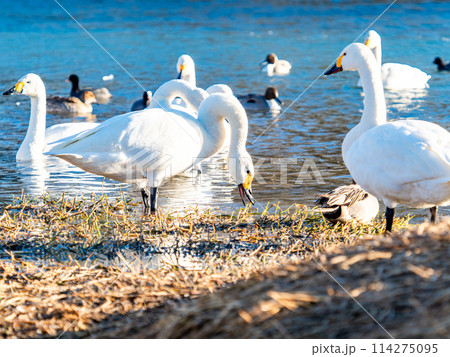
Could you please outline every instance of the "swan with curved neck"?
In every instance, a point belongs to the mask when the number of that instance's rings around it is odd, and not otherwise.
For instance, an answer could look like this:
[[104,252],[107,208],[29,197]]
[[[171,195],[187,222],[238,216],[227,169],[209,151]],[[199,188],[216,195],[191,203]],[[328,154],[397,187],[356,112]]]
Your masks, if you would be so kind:
[[97,126],[97,123],[71,123],[54,125],[46,129],[46,91],[44,83],[37,74],[29,73],[18,80],[15,86],[9,90],[4,92],[3,95],[21,94],[30,97],[31,101],[31,111],[29,124],[26,135],[16,155],[16,161],[34,161],[42,159],[42,152],[49,149],[49,144],[62,138],[77,134],[83,131]]
[[60,142],[48,154],[59,157],[86,171],[119,181],[136,184],[141,190],[146,213],[156,211],[158,188],[165,180],[184,171],[199,162],[217,153],[222,146],[225,139],[225,117],[231,125],[231,143],[228,164],[231,175],[237,183],[242,200],[246,197],[252,202],[251,187],[254,170],[251,158],[246,149],[246,143],[248,126],[246,113],[236,98],[223,94],[213,94],[204,100],[200,105],[197,119],[157,108],[152,108],[111,118],[103,123],[98,128],[85,132],[70,140]]
[[160,86],[153,96],[149,108],[154,108],[175,109],[184,110],[184,108],[180,106],[172,104],[176,97],[183,99],[187,109],[196,112],[198,109],[202,101],[209,96],[207,92],[184,80],[176,79],[167,82]]
[[[389,90],[412,89],[422,89],[430,87],[427,82],[431,76],[419,69],[408,65],[396,63],[382,63],[382,54],[381,37],[376,31],[370,30],[367,34],[365,40],[365,45],[370,48],[375,57],[379,69],[381,73],[381,78],[384,88]],[[357,84],[361,87],[361,82]]]
[[446,206],[450,204],[450,133],[438,125],[429,122],[417,120],[400,120],[386,123],[386,108],[379,68],[374,55],[365,45],[355,43],[346,47],[338,59],[334,67],[324,74],[328,75],[345,70],[357,70],[361,78],[364,91],[364,111],[360,121],[345,137],[342,149],[344,161],[354,180],[366,191],[383,200],[386,206],[386,231],[391,231],[395,207],[399,204],[414,208],[430,208],[432,222],[436,220],[437,206]]

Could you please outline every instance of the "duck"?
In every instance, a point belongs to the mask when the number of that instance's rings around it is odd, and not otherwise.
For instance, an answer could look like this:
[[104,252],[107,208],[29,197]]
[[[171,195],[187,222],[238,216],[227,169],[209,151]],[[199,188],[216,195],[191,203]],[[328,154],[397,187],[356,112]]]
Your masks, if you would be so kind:
[[254,205],[251,186],[254,175],[254,167],[250,154],[245,150],[248,131],[248,122],[245,110],[236,98],[222,93],[217,93],[209,96],[201,102],[197,118],[157,108],[149,108],[145,110],[120,115],[107,120],[97,127],[68,140],[61,142],[46,154],[61,158],[85,171],[104,176],[117,181],[135,184],[141,191],[145,214],[155,214],[157,210],[157,202],[158,190],[164,181],[175,175],[182,173],[197,163],[217,153],[222,146],[225,139],[225,117],[230,124],[232,134],[228,164],[230,175],[238,185],[239,194],[244,204],[246,198]]
[[264,95],[253,94],[241,95],[237,95],[238,99],[244,107],[245,109],[252,110],[266,110],[268,109],[272,111],[280,111],[281,109],[282,102],[279,98],[277,89],[273,87],[268,87],[266,90]]
[[342,155],[346,166],[355,182],[372,195],[383,201],[386,207],[386,233],[391,232],[396,206],[402,205],[412,208],[430,208],[431,222],[436,222],[438,207],[450,205],[450,133],[437,124],[420,120],[401,120],[386,122],[386,105],[382,80],[377,61],[370,49],[362,44],[353,43],[342,51],[335,65],[324,74],[329,75],[348,70],[358,70],[362,82],[364,93],[364,109],[360,122],[347,133],[342,145]]
[[[79,87],[79,77],[75,74],[71,74],[66,80],[66,82],[71,82],[72,86],[70,94],[73,97],[77,97],[83,100],[82,95],[82,94],[88,90],[81,90]],[[112,95],[107,88],[103,87],[102,88],[96,89],[89,89],[89,91],[93,93],[98,103],[105,104],[107,103],[112,96]]]
[[379,209],[379,204],[377,198],[365,191],[357,184],[340,186],[324,194],[321,194],[319,199],[315,203],[316,206],[320,206],[319,210],[327,220],[333,223],[341,222],[342,223],[356,222],[366,224],[377,216]]
[[[420,69],[405,64],[393,63],[386,63],[382,64],[382,58],[381,37],[375,30],[369,30],[365,38],[365,45],[370,48],[374,55],[381,71],[382,82],[385,89],[390,90],[415,89],[422,89],[429,88],[428,80],[432,77]],[[361,82],[358,82],[358,87],[362,86]]]
[[141,99],[137,100],[132,104],[131,111],[143,110],[149,106],[152,98],[152,92],[150,91],[145,91],[143,92],[143,96]]
[[89,91],[84,91],[80,96],[80,98],[72,96],[71,97],[55,96],[51,96],[47,97],[47,111],[53,113],[60,113],[65,114],[69,113],[82,114],[90,114],[93,110],[92,103],[97,103],[96,97],[93,93]]
[[16,162],[36,161],[42,159],[44,151],[50,149],[52,144],[56,141],[96,127],[100,124],[88,122],[59,124],[46,128],[46,91],[45,86],[39,75],[29,73],[19,79],[15,85],[10,89],[4,92],[3,95],[8,95],[19,94],[28,96],[31,100],[31,111],[28,129],[25,137],[16,154]]
[[440,57],[436,57],[433,62],[435,64],[438,66],[438,71],[450,71],[450,62],[446,64]]
[[288,61],[284,60],[280,60],[275,53],[271,53],[266,56],[265,62],[264,60],[260,65],[260,70],[269,76],[278,75],[285,75],[289,74],[292,67]]

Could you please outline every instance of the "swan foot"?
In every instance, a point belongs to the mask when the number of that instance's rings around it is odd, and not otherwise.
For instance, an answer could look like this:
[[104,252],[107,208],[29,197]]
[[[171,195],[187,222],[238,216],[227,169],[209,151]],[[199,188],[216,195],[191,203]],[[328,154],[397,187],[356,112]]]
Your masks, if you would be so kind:
[[145,188],[141,189],[142,198],[144,206],[144,215],[155,214],[157,211],[157,203],[158,191],[158,187],[151,187],[151,189],[149,190]]
[[392,230],[393,220],[395,212],[395,209],[387,207],[386,206],[386,211],[385,215],[386,221],[386,226],[385,235],[386,235],[393,231]]
[[431,223],[435,224],[437,220],[438,216],[438,207],[436,206],[430,208],[431,218]]
[[155,214],[157,210],[157,203],[158,191],[158,187],[152,187],[151,189],[150,202],[150,206],[151,214]]

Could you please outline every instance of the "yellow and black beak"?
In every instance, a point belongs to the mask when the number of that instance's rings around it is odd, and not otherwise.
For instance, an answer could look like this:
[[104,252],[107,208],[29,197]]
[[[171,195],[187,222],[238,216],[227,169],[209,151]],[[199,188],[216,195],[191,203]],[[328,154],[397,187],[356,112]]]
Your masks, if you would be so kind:
[[369,47],[369,44],[370,40],[369,39],[364,42],[365,46]]
[[251,174],[247,174],[247,176],[243,183],[242,183],[238,185],[240,196],[245,207],[246,203],[245,200],[245,196],[249,200],[251,204],[255,205],[255,201],[252,195],[251,189],[251,185],[253,178]]
[[23,82],[18,82],[15,86],[8,90],[3,93],[3,95],[11,95],[17,93],[22,93],[24,84]]
[[337,73],[343,70],[342,65],[342,59],[344,55],[344,54],[340,56],[336,62],[336,64],[330,69],[326,72],[325,71],[324,75],[329,75]]
[[185,66],[184,65],[180,65],[180,71],[178,75],[177,79],[181,79],[182,71],[183,71]]

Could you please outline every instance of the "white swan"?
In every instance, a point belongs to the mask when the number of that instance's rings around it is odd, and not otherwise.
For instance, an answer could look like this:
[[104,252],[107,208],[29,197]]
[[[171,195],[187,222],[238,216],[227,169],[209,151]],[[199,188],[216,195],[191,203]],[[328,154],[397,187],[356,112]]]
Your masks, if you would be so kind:
[[378,65],[371,51],[364,45],[355,43],[348,46],[341,54],[334,67],[324,74],[328,75],[344,70],[358,70],[362,81],[364,92],[364,111],[359,124],[352,128],[345,138],[342,147],[343,159],[353,178],[364,190],[383,200],[386,206],[386,231],[391,231],[395,207],[399,204],[414,208],[431,208],[432,221],[436,220],[437,206],[445,206],[450,204],[450,133],[438,125],[429,122],[417,120],[402,120],[386,123],[386,107],[383,87]]
[[237,95],[238,99],[244,107],[245,109],[252,110],[266,110],[268,109],[272,111],[280,111],[281,109],[282,102],[279,98],[277,89],[273,87],[268,87],[266,90],[264,95],[251,94],[245,95]]
[[285,75],[289,74],[292,67],[288,61],[284,60],[280,60],[275,53],[271,53],[267,55],[265,62],[264,60],[260,65],[260,70],[269,76],[278,75]]
[[152,92],[150,91],[145,91],[143,92],[143,96],[141,99],[137,100],[132,104],[131,111],[143,110],[149,106],[152,98]]
[[9,90],[4,92],[3,95],[22,94],[30,97],[31,101],[31,111],[29,125],[25,138],[20,147],[16,155],[16,161],[31,161],[41,159],[43,151],[50,148],[50,144],[57,140],[80,133],[85,130],[91,129],[99,125],[98,123],[91,123],[87,122],[79,123],[70,123],[54,125],[46,129],[46,92],[44,84],[40,77],[34,73],[29,73],[18,80],[15,86]]
[[324,194],[320,195],[320,197],[314,204],[321,207],[319,209],[327,220],[334,223],[338,222],[345,223],[355,221],[362,223],[368,223],[378,214],[379,208],[379,204],[377,198],[364,191],[358,184],[354,184],[350,185],[340,186]]
[[[366,34],[365,43],[372,51],[380,68],[382,81],[384,88],[390,90],[413,89],[420,89],[429,88],[428,80],[432,77],[420,69],[404,64],[394,63],[386,63],[382,64],[382,55],[381,38],[377,31],[371,30]],[[358,86],[362,86],[361,81],[359,81]]]
[[213,94],[204,100],[199,107],[198,119],[170,111],[155,108],[151,108],[114,117],[102,123],[99,127],[81,134],[70,140],[60,142],[48,154],[59,157],[86,171],[119,181],[136,184],[141,190],[146,213],[156,211],[158,188],[164,180],[183,172],[200,161],[213,155],[219,151],[225,139],[225,117],[231,125],[232,137],[228,165],[231,175],[238,184],[241,197],[244,202],[244,194],[252,203],[251,184],[254,173],[253,163],[245,147],[247,137],[248,125],[246,113],[236,98],[223,94]]

